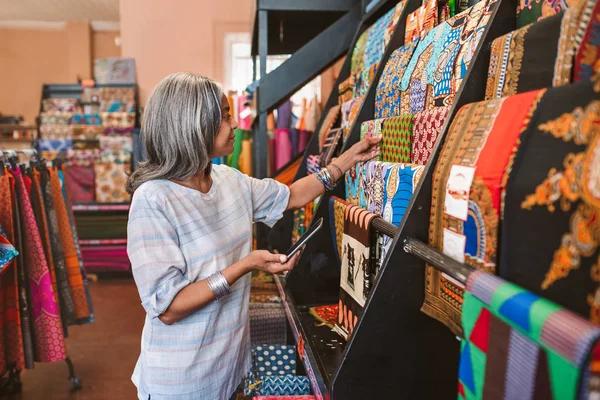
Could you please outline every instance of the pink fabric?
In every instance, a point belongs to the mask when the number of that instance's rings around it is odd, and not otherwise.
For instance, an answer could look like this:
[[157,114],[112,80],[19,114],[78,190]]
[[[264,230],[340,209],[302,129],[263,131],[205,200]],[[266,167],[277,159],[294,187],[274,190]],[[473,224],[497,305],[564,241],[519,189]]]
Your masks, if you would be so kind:
[[252,130],[252,117],[251,112],[248,112],[250,107],[244,105],[248,100],[247,96],[238,96],[238,108],[239,112],[238,121],[238,128],[244,130]]
[[253,400],[316,400],[315,396],[308,395],[308,396],[303,395],[301,396],[257,396],[253,397]]
[[127,249],[126,245],[110,245],[108,246],[81,246],[81,250],[85,268],[88,271],[127,271],[130,269],[130,265],[127,253]]
[[311,136],[312,132],[306,130],[302,130],[299,134],[298,143],[298,149],[297,153],[303,153],[307,146]]
[[280,169],[284,166],[291,161],[292,155],[292,146],[290,138],[290,131],[287,129],[276,129],[275,132],[276,151],[275,155],[276,161],[276,170]]
[[70,193],[71,201],[76,204],[79,203],[92,203],[95,199],[95,173],[93,167],[74,166],[69,167],[66,171],[66,177],[67,183]]
[[52,362],[66,359],[66,351],[61,320],[55,294],[52,289],[51,278],[41,239],[23,176],[18,168],[12,170],[19,197],[19,207],[24,223],[23,229],[25,234],[24,251],[25,263],[29,280],[30,296],[32,300],[31,306],[34,323],[35,360],[39,362]]

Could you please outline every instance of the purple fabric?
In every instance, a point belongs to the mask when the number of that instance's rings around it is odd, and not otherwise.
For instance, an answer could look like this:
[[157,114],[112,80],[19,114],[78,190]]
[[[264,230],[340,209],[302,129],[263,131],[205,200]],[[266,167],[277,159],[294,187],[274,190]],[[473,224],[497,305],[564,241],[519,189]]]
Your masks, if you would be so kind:
[[303,130],[299,132],[298,145],[298,153],[303,153],[307,146],[311,136],[312,132],[304,130]]
[[293,104],[290,100],[281,105],[278,109],[277,116],[276,129],[290,129],[292,125],[292,112]]
[[129,271],[130,265],[127,253],[127,249],[126,245],[110,245],[108,246],[81,246],[82,257],[83,257],[85,267],[87,271]]

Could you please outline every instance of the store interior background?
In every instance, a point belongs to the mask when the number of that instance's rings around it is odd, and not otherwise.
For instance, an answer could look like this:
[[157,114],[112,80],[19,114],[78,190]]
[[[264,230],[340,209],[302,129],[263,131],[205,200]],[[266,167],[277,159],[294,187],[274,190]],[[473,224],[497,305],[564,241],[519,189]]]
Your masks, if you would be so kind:
[[[252,0],[84,0],[0,0],[0,113],[6,115],[23,115],[25,124],[34,124],[39,111],[42,85],[50,83],[76,83],[78,79],[92,79],[94,60],[115,57],[135,58],[140,105],[144,104],[154,86],[166,75],[179,71],[192,71],[208,76],[222,83],[226,90],[242,90],[252,81],[250,54],[240,57],[240,51],[249,51],[256,2]],[[117,399],[134,398],[136,393],[130,377],[138,355],[144,315],[131,275],[125,273],[122,277],[99,278],[91,287],[96,317],[95,324],[72,328],[66,342],[69,356],[74,362],[77,375],[83,382],[83,390],[71,393],[66,364],[62,363],[36,364],[35,370],[22,373],[23,390],[17,399]],[[303,92],[326,100],[341,66],[339,62],[314,80]],[[269,70],[286,58],[276,57],[268,65]]]

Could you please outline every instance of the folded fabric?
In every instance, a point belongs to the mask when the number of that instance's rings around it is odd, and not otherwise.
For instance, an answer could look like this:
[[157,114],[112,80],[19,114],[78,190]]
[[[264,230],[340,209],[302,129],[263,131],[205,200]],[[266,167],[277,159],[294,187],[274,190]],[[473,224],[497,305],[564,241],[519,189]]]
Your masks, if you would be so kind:
[[435,107],[415,114],[414,119],[412,141],[411,162],[416,164],[425,165],[430,157],[432,150],[445,123],[449,107]]
[[341,256],[343,253],[342,244],[344,228],[344,222],[346,207],[351,204],[343,199],[333,196],[329,199],[329,206],[330,228],[334,245],[334,247],[338,260],[341,261]]
[[365,171],[363,163],[357,163],[347,171],[344,178],[345,180],[345,195],[346,199],[350,204],[358,206],[366,207],[366,203],[364,191],[364,175]]
[[100,139],[100,147],[102,151],[101,161],[104,163],[110,163],[127,164],[131,163],[131,159],[133,152],[133,139],[130,137],[122,137],[102,136]]
[[42,99],[42,112],[63,112],[74,113],[76,109],[77,105],[77,99],[73,98],[56,98],[52,99]]
[[464,336],[461,342],[461,352],[459,368],[458,399],[465,400],[492,399],[548,399],[573,400],[587,397],[587,366],[597,341],[600,337],[600,329],[578,316],[543,298],[485,272],[478,271],[470,274],[467,282],[463,309],[462,324]]
[[574,71],[574,81],[585,80],[589,80],[596,76],[600,73],[600,62],[597,61],[600,59],[600,3],[593,0],[585,0],[584,9],[581,16],[581,20],[578,28],[583,31],[583,35],[579,44],[575,58]]
[[408,163],[411,161],[412,139],[412,132],[414,117],[412,114],[406,114],[401,116],[389,118],[383,122],[380,160],[385,162],[404,163]]
[[322,167],[325,167],[330,164],[332,158],[336,156],[339,149],[342,143],[342,137],[345,129],[340,128],[336,128],[328,132],[319,158],[319,162]]
[[72,148],[72,139],[38,139],[38,146],[40,151],[61,152],[66,152]]
[[130,171],[130,164],[109,164],[99,163],[94,165],[94,169],[96,177],[96,201],[100,203],[121,203],[130,201],[130,196],[125,190],[125,184]]
[[355,86],[355,78],[353,74],[346,79],[341,82],[338,86],[338,106],[352,99]]
[[405,1],[401,1],[393,8],[388,11],[375,22],[365,44],[365,57],[363,71],[379,63],[385,51],[387,44],[385,41],[388,28],[396,11],[396,8],[404,8]]
[[342,115],[341,123],[341,127],[347,131],[347,134],[349,134],[351,128],[352,128],[360,110],[364,97],[357,97],[341,105],[341,117]]
[[400,81],[405,72],[414,51],[420,41],[416,40],[401,47],[393,52],[390,56],[383,70],[377,85],[376,93],[374,117],[378,119],[391,117],[400,115],[401,96],[400,85]]
[[262,377],[275,376],[295,375],[296,371],[296,350],[295,346],[289,345],[266,345],[264,344],[252,346],[253,366],[254,373]]
[[426,0],[422,6],[407,16],[405,34],[405,44],[411,42],[416,39],[422,38],[438,24],[438,7],[437,0]]
[[263,378],[262,382],[260,385],[260,394],[266,396],[286,396],[305,395],[309,395],[311,391],[310,388],[310,379],[306,376],[302,376],[288,375],[286,376],[270,376]]
[[98,114],[74,114],[71,120],[71,124],[74,125],[102,125],[102,117]]
[[75,114],[71,111],[46,111],[40,113],[40,125],[69,125]]
[[94,125],[72,125],[72,135],[73,139],[90,140],[96,140],[104,133],[104,129],[100,126]]
[[104,128],[132,128],[135,124],[135,113],[123,112],[102,112],[100,115],[101,120],[100,123]]
[[[506,185],[505,175],[511,161],[521,133],[527,125],[544,91],[533,91],[505,98],[469,104],[460,109],[450,128],[433,175],[431,215],[429,239],[430,245],[461,263],[465,262],[475,267],[493,272],[496,267],[502,193]],[[433,267],[426,266],[425,300],[422,310],[429,315],[441,321],[457,334],[460,334],[460,315],[463,287],[454,280]]]
[[599,147],[600,101],[591,81],[582,81],[575,84],[548,90],[539,105],[536,113],[521,137],[521,143],[517,151],[506,188],[499,271],[501,277],[590,319],[593,323],[600,324],[600,293],[598,289],[598,259],[600,252],[598,237],[600,230],[600,208],[595,181],[598,169],[597,158]]
[[574,2],[563,0],[558,1],[536,0],[520,0],[520,1],[517,7],[517,27],[520,28],[554,15],[568,8],[568,4]]
[[354,48],[352,53],[351,64],[351,76],[356,76],[360,74],[364,69],[365,65],[365,57],[366,43],[370,34],[373,28],[374,27],[370,26],[362,32],[357,41]]
[[259,345],[267,343],[270,345],[285,345],[287,342],[287,318],[284,307],[281,303],[269,302],[271,303],[250,303],[249,310],[250,327],[251,341],[252,345]]
[[316,396],[306,395],[294,395],[290,396],[254,396],[252,400],[316,400]]
[[362,122],[361,127],[361,132],[360,139],[362,140],[367,137],[380,137],[382,134],[383,125],[387,118],[383,118],[381,119],[371,120]]
[[99,93],[101,97],[101,101],[105,102],[109,102],[119,100],[124,102],[133,101],[135,100],[135,88],[116,88],[99,88]]
[[485,99],[500,98],[528,91],[551,87],[553,83],[559,38],[561,31],[561,24],[564,13],[559,14],[511,32],[494,40],[492,44]]
[[92,166],[96,163],[100,161],[102,153],[100,149],[89,149],[85,150],[71,150],[67,151],[66,157],[68,166],[72,166],[87,167]]
[[41,124],[39,128],[41,136],[46,139],[72,139],[73,135],[73,126],[69,125],[57,125]]
[[337,326],[344,334],[342,335],[346,340],[353,331],[374,282],[374,262],[371,258],[372,237],[371,232],[371,223],[377,216],[358,206],[350,205],[346,207],[344,219],[344,233],[342,241],[342,259],[340,285],[340,300]]
[[284,169],[279,171],[279,173],[273,177],[273,179],[288,186],[292,184],[302,160],[303,159],[299,158],[294,162],[288,164]]

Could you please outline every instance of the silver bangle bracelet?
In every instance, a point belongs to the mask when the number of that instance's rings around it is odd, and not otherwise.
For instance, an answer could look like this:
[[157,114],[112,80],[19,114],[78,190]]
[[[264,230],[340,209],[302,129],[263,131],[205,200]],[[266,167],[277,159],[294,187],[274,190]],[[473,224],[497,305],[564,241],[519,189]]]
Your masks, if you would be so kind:
[[226,279],[221,272],[217,272],[207,278],[208,284],[216,299],[219,300],[230,294],[232,290],[228,283]]

